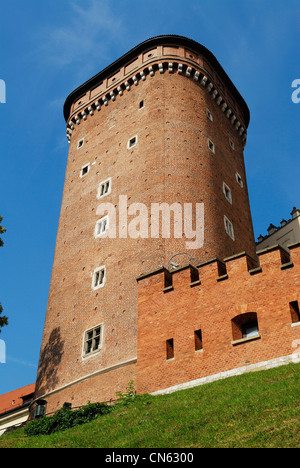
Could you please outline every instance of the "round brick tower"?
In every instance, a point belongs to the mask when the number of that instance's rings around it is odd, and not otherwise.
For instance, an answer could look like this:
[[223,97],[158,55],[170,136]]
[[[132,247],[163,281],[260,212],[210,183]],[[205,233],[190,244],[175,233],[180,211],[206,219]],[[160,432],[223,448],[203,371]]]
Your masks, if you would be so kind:
[[[179,36],[159,36],[143,42],[71,93],[65,102],[64,113],[67,124],[67,135],[70,145],[49,296],[38,372],[36,398],[47,400],[47,412],[55,410],[67,402],[77,406],[93,401],[114,399],[117,391],[124,390],[130,380],[135,380],[137,333],[137,276],[151,269],[174,266],[183,261],[198,264],[214,257],[221,259],[243,251],[255,258],[255,245],[248,196],[243,154],[249,120],[249,111],[243,99],[212,53],[196,42]],[[161,229],[156,232],[157,223],[151,215],[153,210],[164,206],[166,210],[161,219],[170,220],[169,236]],[[194,239],[184,222],[187,206],[191,207]],[[181,215],[183,232],[175,231],[175,217]]]

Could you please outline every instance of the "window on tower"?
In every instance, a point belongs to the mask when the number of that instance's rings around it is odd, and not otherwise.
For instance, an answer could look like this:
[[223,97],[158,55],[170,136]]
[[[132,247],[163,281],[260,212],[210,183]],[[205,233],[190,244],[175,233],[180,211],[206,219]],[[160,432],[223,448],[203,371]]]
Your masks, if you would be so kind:
[[227,201],[231,203],[232,205],[232,196],[230,188],[229,188],[225,182],[223,182],[223,192]]
[[101,349],[102,343],[103,325],[99,325],[95,327],[86,331],[84,335],[83,356],[85,357],[95,353]]
[[104,286],[106,278],[106,270],[105,266],[103,266],[96,268],[94,271],[92,279],[92,289],[96,290]]
[[98,199],[102,198],[107,195],[110,194],[111,190],[111,178],[101,181],[98,187],[97,197]]
[[81,178],[88,174],[88,173],[90,169],[90,163],[85,165],[81,168],[80,176]]
[[224,217],[224,221],[225,229],[226,233],[230,236],[232,240],[235,240],[234,233],[233,225],[232,224],[229,219],[225,216]]
[[136,146],[137,142],[137,138],[138,140],[137,136],[134,136],[128,140],[127,147],[129,149],[134,148],[132,147]]
[[104,217],[100,219],[96,222],[95,231],[95,237],[97,238],[102,236],[107,232],[109,225],[109,223],[108,216],[104,216]]
[[215,146],[213,142],[208,138],[207,140],[208,148],[209,148],[211,152],[215,153]]

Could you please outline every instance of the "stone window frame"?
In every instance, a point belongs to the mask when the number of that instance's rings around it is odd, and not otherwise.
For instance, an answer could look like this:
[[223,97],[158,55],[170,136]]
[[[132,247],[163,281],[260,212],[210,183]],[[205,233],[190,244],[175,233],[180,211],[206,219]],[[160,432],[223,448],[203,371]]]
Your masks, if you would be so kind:
[[209,138],[207,138],[207,145],[210,151],[214,154],[215,154],[215,145],[211,139]]
[[[106,234],[109,228],[109,216],[107,215],[105,215],[97,221],[95,227],[94,236],[95,238],[99,238]],[[103,223],[104,225],[104,230],[103,227]],[[101,226],[100,228],[98,227]]]
[[236,179],[241,188],[243,188],[243,180],[239,173],[237,171],[236,174]]
[[226,199],[231,205],[232,203],[232,193],[230,188],[223,180],[223,192]]
[[84,177],[89,173],[91,165],[92,164],[88,163],[83,166],[82,167],[80,171],[80,178],[83,178]]
[[127,145],[127,149],[129,150],[133,148],[137,145],[138,141],[138,137],[139,136],[136,135],[132,136],[132,137],[128,139]]
[[80,138],[82,139],[78,140],[77,145],[77,150],[83,147],[84,145],[84,138]]
[[225,230],[229,237],[234,241],[235,241],[234,229],[233,226],[232,222],[228,219],[226,215],[224,215],[224,222]]
[[83,358],[86,358],[94,355],[100,351],[102,347],[103,343],[103,329],[104,331],[103,323],[102,323],[95,326],[84,331],[83,337],[83,341],[82,354]]
[[92,288],[93,290],[97,290],[105,286],[106,280],[106,269],[105,265],[102,265],[102,266],[95,268],[95,269],[92,275]]
[[213,116],[211,112],[207,107],[206,109],[206,114],[208,119],[212,122],[213,122]]
[[[101,199],[110,194],[111,192],[112,185],[112,181],[111,177],[108,178],[100,182],[98,186],[97,193],[97,199]],[[104,191],[102,190],[104,187]]]

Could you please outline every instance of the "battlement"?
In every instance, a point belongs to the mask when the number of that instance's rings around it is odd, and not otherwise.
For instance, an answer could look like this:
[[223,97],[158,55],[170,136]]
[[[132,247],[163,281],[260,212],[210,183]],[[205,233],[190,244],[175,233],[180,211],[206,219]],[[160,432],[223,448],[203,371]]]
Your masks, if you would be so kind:
[[300,243],[289,246],[290,253],[277,245],[266,249],[257,253],[257,260],[250,257],[244,252],[222,260],[214,258],[199,265],[186,265],[171,271],[165,268],[150,272],[138,278],[138,384],[137,388],[139,392],[160,392],[170,388],[179,389],[193,382],[198,385],[208,379],[222,378],[227,375],[288,363],[300,358],[298,343],[300,339],[299,283],[300,279]]
[[[299,267],[300,253],[300,243],[296,243],[288,246],[290,253],[278,244],[257,252],[258,259],[254,259],[245,252],[242,252],[233,256],[221,260],[216,257],[196,265],[188,264],[182,266],[178,268],[169,269],[163,267],[138,276],[136,281],[140,282],[150,277],[157,276],[162,285],[161,290],[165,293],[173,291],[178,281],[181,285],[184,277],[186,285],[192,288],[201,284],[204,287],[210,287],[212,282],[221,282],[232,279],[235,281],[240,275],[251,276],[267,273],[271,268],[283,271],[294,267],[295,265]],[[179,274],[181,279],[177,281]]]

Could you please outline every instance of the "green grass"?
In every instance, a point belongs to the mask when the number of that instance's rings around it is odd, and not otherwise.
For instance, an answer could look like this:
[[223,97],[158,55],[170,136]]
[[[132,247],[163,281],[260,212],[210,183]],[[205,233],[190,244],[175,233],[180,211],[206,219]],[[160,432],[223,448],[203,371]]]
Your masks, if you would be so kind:
[[290,365],[222,380],[191,389],[177,392],[169,395],[152,396],[148,395],[139,395],[130,406],[116,409],[111,413],[100,417],[89,423],[61,432],[45,436],[26,437],[23,428],[0,437],[0,448],[174,448],[300,448],[300,364],[290,364]]

